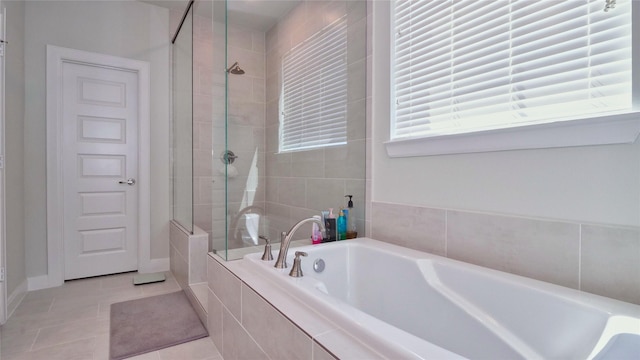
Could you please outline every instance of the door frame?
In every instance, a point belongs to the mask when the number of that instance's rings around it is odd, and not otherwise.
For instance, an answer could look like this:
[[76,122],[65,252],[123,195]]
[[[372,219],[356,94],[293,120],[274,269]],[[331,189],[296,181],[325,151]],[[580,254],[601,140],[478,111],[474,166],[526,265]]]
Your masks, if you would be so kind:
[[49,45],[47,45],[46,82],[46,96],[47,182],[47,243],[48,265],[47,283],[38,287],[50,287],[59,286],[64,283],[64,268],[63,195],[62,140],[62,67],[65,62],[135,72],[138,76],[138,175],[137,179],[138,189],[138,271],[151,268],[150,235],[150,67],[149,62],[78,50]]
[[6,322],[8,315],[7,280],[6,251],[6,231],[5,196],[6,192],[5,183],[5,168],[4,164],[5,160],[5,101],[6,93],[5,80],[6,48],[5,44],[6,38],[6,8],[3,8],[1,0],[0,1],[0,40],[4,42],[0,44],[2,54],[0,56],[0,267],[4,273],[4,277],[0,282],[0,326]]

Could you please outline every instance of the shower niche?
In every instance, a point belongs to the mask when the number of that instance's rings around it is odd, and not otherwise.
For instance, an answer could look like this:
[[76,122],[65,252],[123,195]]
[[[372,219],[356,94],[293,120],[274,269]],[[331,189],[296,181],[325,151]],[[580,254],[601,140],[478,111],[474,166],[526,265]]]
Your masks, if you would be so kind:
[[[272,1],[264,2],[230,0],[195,3],[192,24],[193,63],[192,100],[192,224],[209,234],[209,249],[227,261],[238,258],[249,252],[259,251],[264,243],[257,236],[265,236],[275,243],[280,242],[280,234],[298,221],[332,208],[336,211],[348,205],[346,195],[353,195],[354,208],[350,215],[360,236],[364,236],[365,228],[366,80],[366,1]],[[302,229],[296,234],[296,238],[308,240],[312,229]],[[176,23],[182,14],[176,13],[171,16]]]

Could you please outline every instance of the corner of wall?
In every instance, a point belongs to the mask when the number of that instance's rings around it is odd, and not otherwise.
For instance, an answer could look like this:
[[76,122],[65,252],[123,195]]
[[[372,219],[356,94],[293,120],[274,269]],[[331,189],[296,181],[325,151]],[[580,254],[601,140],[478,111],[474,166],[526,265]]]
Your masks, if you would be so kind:
[[[15,294],[19,294],[22,290],[26,291],[27,282],[24,209],[25,205],[24,172],[24,160],[25,144],[24,140],[25,96],[24,80],[25,76],[24,57],[25,19],[25,1],[9,1],[3,3],[7,13],[6,40],[11,43],[11,47],[7,47],[5,62],[5,77],[6,89],[11,89],[5,94],[4,145],[4,154],[5,162],[4,177],[5,187],[8,191],[4,192],[4,203],[11,206],[5,206],[5,260],[7,288],[6,290],[10,297]],[[21,297],[12,296],[14,300]],[[9,307],[13,304],[9,301]]]
[[9,295],[7,299],[7,319],[10,317],[20,304],[26,295],[28,289],[27,280],[25,280],[16,287]]

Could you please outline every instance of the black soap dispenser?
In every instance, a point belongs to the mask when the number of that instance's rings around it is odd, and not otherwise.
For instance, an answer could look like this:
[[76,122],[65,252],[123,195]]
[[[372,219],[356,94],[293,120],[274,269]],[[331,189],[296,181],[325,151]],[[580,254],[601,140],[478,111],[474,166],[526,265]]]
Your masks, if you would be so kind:
[[354,208],[352,199],[353,195],[346,195],[344,196],[349,198],[347,206],[348,213],[347,222],[347,229],[346,238],[348,239],[352,239],[357,238],[357,234],[356,223]]

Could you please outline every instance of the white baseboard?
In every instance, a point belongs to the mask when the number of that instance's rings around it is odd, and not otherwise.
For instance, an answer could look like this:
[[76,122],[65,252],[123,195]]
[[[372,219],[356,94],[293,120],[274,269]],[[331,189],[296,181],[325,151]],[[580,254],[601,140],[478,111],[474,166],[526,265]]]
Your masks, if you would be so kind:
[[32,291],[37,290],[48,288],[55,287],[62,285],[63,284],[51,284],[50,279],[48,275],[40,275],[42,276],[29,277],[28,280],[28,291]]
[[25,280],[8,296],[7,301],[8,302],[7,307],[7,319],[11,318],[10,317],[25,297],[28,290],[28,282],[29,281]]
[[[160,258],[158,259],[151,259],[148,263],[140,265],[138,271],[141,273],[146,273],[168,271],[170,270],[170,263],[169,258]],[[52,284],[49,275],[42,275],[28,278],[26,284],[28,283],[27,290],[31,291],[54,287],[60,286],[63,284]]]
[[143,264],[139,264],[138,272],[142,273],[146,273],[161,272],[170,271],[170,258],[159,258],[157,259],[150,259],[147,263]]

